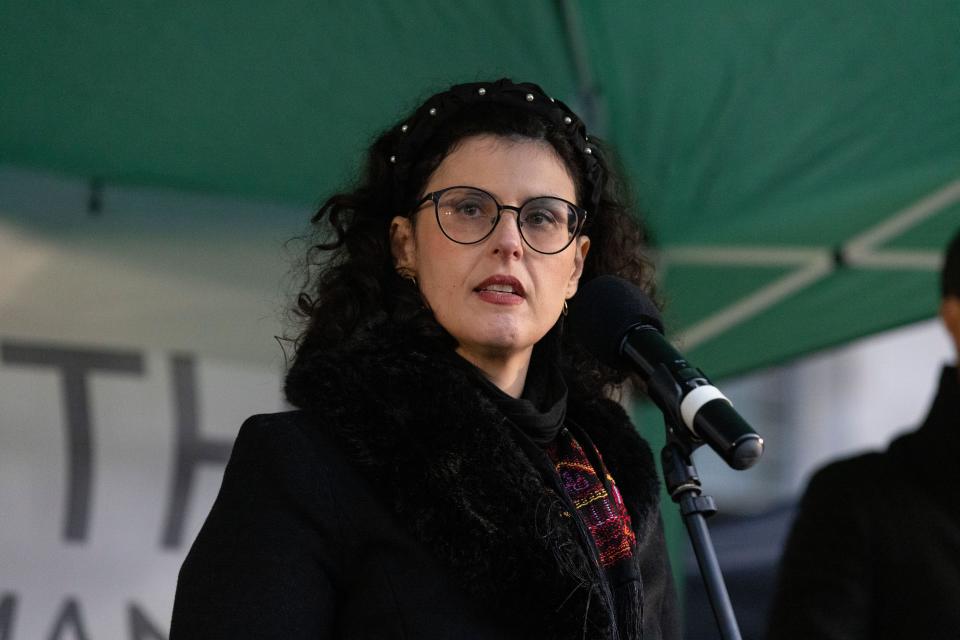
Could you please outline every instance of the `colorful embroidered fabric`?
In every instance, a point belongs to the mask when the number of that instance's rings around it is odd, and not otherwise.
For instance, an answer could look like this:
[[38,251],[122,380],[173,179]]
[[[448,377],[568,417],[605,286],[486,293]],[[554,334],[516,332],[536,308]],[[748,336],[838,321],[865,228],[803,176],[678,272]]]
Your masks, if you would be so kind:
[[558,471],[561,482],[581,517],[587,526],[598,550],[600,565],[607,569],[632,556],[635,540],[630,518],[618,489],[594,447],[595,459],[599,460],[603,477],[601,478],[581,445],[566,429],[544,450]]

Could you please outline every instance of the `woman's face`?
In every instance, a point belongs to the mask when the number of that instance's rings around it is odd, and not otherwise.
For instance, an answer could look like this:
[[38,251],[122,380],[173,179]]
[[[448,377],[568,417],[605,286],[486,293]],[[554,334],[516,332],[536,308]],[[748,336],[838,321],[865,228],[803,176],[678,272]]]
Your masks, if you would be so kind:
[[[506,209],[492,234],[478,244],[462,245],[449,240],[438,226],[432,202],[427,202],[416,214],[414,225],[407,217],[394,217],[391,226],[391,243],[397,267],[414,274],[423,295],[441,325],[459,342],[458,353],[476,363],[530,353],[534,344],[545,335],[560,317],[565,300],[575,294],[590,240],[582,235],[560,253],[548,255],[535,252],[521,240],[515,212]],[[563,161],[548,143],[534,140],[517,140],[489,135],[465,138],[442,162],[426,183],[424,194],[453,186],[474,186],[489,192],[503,205],[519,206],[532,197],[550,195],[576,203],[575,185]]]

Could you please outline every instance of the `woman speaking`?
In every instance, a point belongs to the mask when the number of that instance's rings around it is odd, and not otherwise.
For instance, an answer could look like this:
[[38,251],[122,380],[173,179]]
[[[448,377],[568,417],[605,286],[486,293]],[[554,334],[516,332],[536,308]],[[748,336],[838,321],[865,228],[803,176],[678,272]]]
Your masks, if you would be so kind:
[[303,638],[677,638],[680,630],[659,513],[657,472],[648,446],[636,433],[622,407],[608,397],[624,379],[595,361],[563,328],[566,308],[581,279],[611,273],[645,286],[651,277],[641,252],[642,232],[622,201],[623,188],[578,116],[533,84],[504,80],[459,85],[436,95],[377,139],[368,152],[364,176],[351,191],[331,196],[315,215],[316,241],[308,257],[308,281],[296,304],[305,324],[284,389],[296,411],[250,417],[240,429],[217,500],[181,568],[170,638]]

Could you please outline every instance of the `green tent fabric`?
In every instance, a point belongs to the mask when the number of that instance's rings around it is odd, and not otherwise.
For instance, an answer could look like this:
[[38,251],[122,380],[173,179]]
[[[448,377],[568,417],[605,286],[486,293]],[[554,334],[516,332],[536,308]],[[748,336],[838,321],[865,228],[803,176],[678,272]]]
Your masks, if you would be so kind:
[[734,6],[715,4],[647,6],[634,24],[638,38],[617,37],[626,7],[598,2],[598,28],[586,40],[594,45],[593,60],[631,61],[610,66],[610,126],[635,179],[660,248],[668,315],[694,360],[716,375],[735,373],[933,315],[937,304],[936,272],[945,240],[960,224],[960,7],[954,3],[746,3]]
[[551,2],[384,0],[377,2],[178,3],[173,5],[142,2],[59,3],[12,0],[0,6],[0,163],[95,179],[105,184],[158,186],[298,205],[314,202],[356,175],[360,152],[373,135],[430,92],[454,82],[506,76],[534,80],[583,111],[618,151],[650,228],[660,262],[661,288],[669,324],[696,363],[716,377],[740,372],[934,314],[936,306],[936,273],[941,245],[960,222],[960,5],[954,2],[771,3],[754,0],[738,3]]

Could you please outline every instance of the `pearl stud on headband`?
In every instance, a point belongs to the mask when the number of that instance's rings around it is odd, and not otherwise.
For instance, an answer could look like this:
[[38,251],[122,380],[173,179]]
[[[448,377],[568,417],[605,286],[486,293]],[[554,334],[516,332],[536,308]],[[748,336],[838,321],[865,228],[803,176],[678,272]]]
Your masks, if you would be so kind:
[[388,159],[394,168],[395,178],[399,184],[404,181],[410,168],[418,158],[421,151],[438,130],[465,107],[481,103],[491,103],[533,112],[551,123],[569,139],[573,148],[582,150],[581,160],[584,168],[584,176],[589,188],[586,195],[588,211],[594,212],[598,208],[603,181],[604,169],[598,157],[597,148],[590,145],[584,123],[564,103],[549,96],[537,85],[532,83],[515,83],[508,79],[502,79],[494,82],[460,84],[433,96],[417,109],[413,116],[401,125]]

